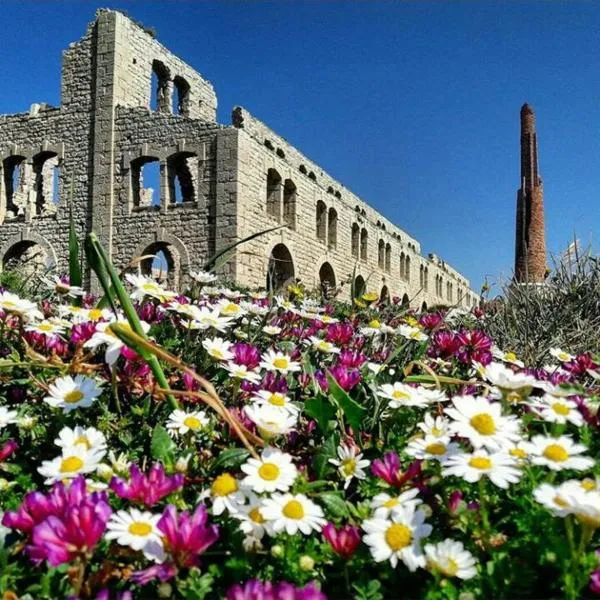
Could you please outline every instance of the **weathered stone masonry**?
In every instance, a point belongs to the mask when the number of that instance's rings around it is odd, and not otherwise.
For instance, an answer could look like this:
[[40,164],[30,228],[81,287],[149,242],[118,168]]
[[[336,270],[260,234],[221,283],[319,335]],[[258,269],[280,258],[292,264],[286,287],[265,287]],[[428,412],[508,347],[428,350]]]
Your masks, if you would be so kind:
[[[29,113],[0,116],[0,253],[3,269],[31,263],[42,269],[53,263],[60,272],[66,270],[70,200],[79,236],[95,230],[120,268],[139,256],[162,252],[168,263],[169,283],[177,285],[214,253],[240,239],[280,224],[286,226],[241,246],[223,269],[224,275],[242,284],[263,287],[297,279],[310,287],[342,284],[355,273],[357,286],[389,297],[397,296],[415,306],[445,303],[471,306],[478,300],[466,279],[435,255],[421,256],[419,243],[370,207],[243,108],[234,108],[231,127],[216,123],[217,99],[212,85],[156,41],[152,35],[120,12],[101,9],[84,37],[64,51],[60,109],[34,103]],[[151,259],[139,265],[146,274],[151,271]],[[148,174],[154,166],[159,173],[152,184]],[[342,295],[347,298],[351,287],[347,284]]]

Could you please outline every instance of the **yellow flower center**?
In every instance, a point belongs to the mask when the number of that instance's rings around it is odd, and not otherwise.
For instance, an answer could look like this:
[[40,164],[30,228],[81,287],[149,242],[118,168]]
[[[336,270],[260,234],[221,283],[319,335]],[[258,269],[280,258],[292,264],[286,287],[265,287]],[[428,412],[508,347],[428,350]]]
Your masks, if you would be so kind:
[[356,460],[352,459],[345,459],[340,466],[342,471],[345,476],[350,476],[354,474],[356,470]]
[[492,462],[489,458],[485,457],[474,457],[469,460],[469,466],[481,470],[492,469]]
[[559,353],[558,357],[560,361],[568,361],[570,360],[570,356],[568,353],[562,352],[560,353]]
[[274,359],[273,364],[275,368],[280,369],[286,369],[288,366],[288,359],[285,357],[279,357]]
[[496,426],[493,418],[490,414],[486,413],[479,413],[470,418],[470,424],[479,434],[484,435],[493,435],[496,431]]
[[330,349],[330,343],[323,340],[322,340],[318,342],[316,346],[318,350],[325,351],[331,350]]
[[89,319],[93,321],[95,321],[99,320],[102,316],[102,310],[100,309],[91,309],[88,314]]
[[511,352],[507,352],[504,356],[505,360],[510,361],[515,361],[517,360],[517,356],[515,353]]
[[3,303],[3,308],[10,311],[11,310],[15,310],[17,307],[16,303],[13,302],[8,300],[5,300]]
[[258,470],[259,477],[264,480],[269,481],[274,481],[279,477],[280,471],[279,467],[273,463],[263,463]]
[[80,401],[84,398],[84,394],[79,390],[72,390],[65,395],[64,400],[67,404],[72,404],[76,403]]
[[189,416],[184,419],[183,424],[187,427],[192,430],[195,430],[201,427],[202,424],[200,420],[196,417],[192,416]]
[[562,462],[566,461],[569,457],[568,453],[562,445],[556,444],[550,444],[544,449],[543,456],[552,461],[557,462]]
[[592,479],[589,478],[585,478],[585,479],[581,481],[581,487],[586,491],[591,491],[596,489],[597,488],[596,481]]
[[238,485],[236,480],[233,476],[228,473],[224,473],[216,478],[212,485],[211,490],[214,496],[218,496],[223,497],[228,495],[238,490]]
[[406,525],[395,523],[389,527],[385,533],[385,540],[389,547],[394,551],[400,550],[410,545],[412,541],[412,532]]
[[42,323],[38,325],[38,329],[41,331],[45,332],[49,332],[53,331],[54,328],[52,324],[48,323]]
[[92,446],[88,439],[85,435],[82,435],[75,439],[75,445],[83,445],[89,450]]
[[392,397],[397,400],[401,400],[408,399],[410,398],[410,394],[404,391],[400,390],[394,390],[392,393]]
[[558,496],[555,496],[553,500],[555,504],[559,506],[564,508],[569,506],[567,502],[561,497],[557,495]]
[[442,455],[446,453],[447,450],[446,445],[440,442],[436,442],[428,445],[425,449],[426,453],[434,455]]
[[285,396],[282,395],[277,393],[273,393],[270,398],[269,401],[270,404],[281,407],[285,405]]
[[212,348],[209,352],[209,354],[215,358],[219,359],[219,360],[223,359],[223,353],[220,349],[216,348]]
[[513,448],[509,450],[509,454],[514,457],[519,459],[523,459],[527,457],[527,452],[524,450],[520,448]]
[[564,416],[568,415],[570,412],[570,408],[566,405],[562,403],[554,403],[551,408],[555,413],[559,415]]
[[78,471],[85,465],[82,459],[76,456],[71,456],[62,460],[59,471],[62,473],[73,473]]
[[396,498],[391,498],[382,505],[386,508],[390,509],[395,507],[399,505],[399,500]]
[[433,427],[431,430],[431,434],[436,437],[437,437],[441,436],[443,432],[442,431],[441,429],[437,427]]
[[258,507],[254,507],[256,508],[251,509],[249,513],[248,514],[249,518],[254,522],[258,524],[262,524],[265,520],[260,511]]
[[136,536],[143,536],[143,537],[147,536],[151,533],[152,529],[151,525],[145,522],[134,522],[129,525],[128,530],[129,533]]
[[303,518],[305,513],[303,505],[299,501],[295,500],[290,500],[292,501],[287,502],[282,511],[287,518],[292,519],[299,520]]
[[381,325],[380,321],[376,319],[372,319],[368,324],[370,328],[379,329]]
[[438,565],[443,574],[449,577],[453,577],[456,576],[459,570],[459,566],[455,560],[448,557],[446,565]]

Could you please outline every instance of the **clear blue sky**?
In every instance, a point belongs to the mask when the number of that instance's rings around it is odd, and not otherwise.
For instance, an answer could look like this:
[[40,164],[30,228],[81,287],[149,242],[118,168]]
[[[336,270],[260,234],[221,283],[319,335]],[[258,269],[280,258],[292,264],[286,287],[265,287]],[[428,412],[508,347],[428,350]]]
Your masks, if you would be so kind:
[[81,36],[99,5],[125,9],[131,16],[158,30],[158,39],[212,82],[219,98],[219,122],[229,123],[231,107],[240,103],[309,156],[331,174],[419,240],[425,253],[435,252],[470,278],[476,290],[486,274],[494,281],[502,274],[510,276],[513,262],[515,197],[519,182],[519,108],[525,100],[533,105],[537,114],[541,173],[544,177],[548,250],[557,253],[566,247],[575,232],[585,245],[591,242],[600,222],[600,2],[355,2],[120,2],[21,2],[0,0],[0,114],[26,110],[33,101],[59,102],[60,51]]

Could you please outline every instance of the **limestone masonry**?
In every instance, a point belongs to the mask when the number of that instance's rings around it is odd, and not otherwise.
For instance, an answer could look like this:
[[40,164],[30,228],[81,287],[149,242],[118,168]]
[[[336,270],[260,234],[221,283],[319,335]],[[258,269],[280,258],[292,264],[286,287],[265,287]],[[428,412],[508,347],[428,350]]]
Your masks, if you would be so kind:
[[[389,297],[396,296],[415,307],[442,303],[473,307],[479,297],[470,289],[468,280],[435,255],[421,256],[419,242],[385,218],[243,108],[234,108],[230,127],[216,123],[217,98],[211,84],[155,40],[153,35],[118,11],[100,10],[84,37],[63,52],[60,108],[34,103],[28,113],[0,116],[0,255],[4,269],[34,265],[40,271],[53,263],[60,273],[67,271],[69,204],[80,238],[93,229],[108,249],[116,265],[123,268],[138,256],[159,254],[166,263],[170,285],[184,284],[190,270],[199,269],[205,260],[237,240],[281,224],[285,227],[241,245],[222,270],[224,276],[246,286],[277,287],[296,278],[309,287],[338,286],[355,274],[357,287]],[[141,272],[152,273],[152,258],[140,262]],[[346,283],[341,297],[349,298],[350,286]]]

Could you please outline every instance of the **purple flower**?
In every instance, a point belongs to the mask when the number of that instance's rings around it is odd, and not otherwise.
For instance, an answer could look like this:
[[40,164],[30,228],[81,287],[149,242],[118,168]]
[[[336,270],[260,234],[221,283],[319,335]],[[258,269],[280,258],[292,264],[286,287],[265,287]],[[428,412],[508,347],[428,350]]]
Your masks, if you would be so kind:
[[492,359],[491,349],[492,345],[492,340],[482,330],[463,330],[456,335],[460,343],[460,348],[457,355],[460,361],[470,365],[473,362],[477,362],[485,366],[491,363]]
[[373,461],[371,468],[373,475],[383,480],[387,483],[399,489],[411,480],[420,475],[421,471],[421,461],[417,460],[411,463],[405,473],[401,469],[400,460],[398,456],[395,452],[387,452],[384,456],[383,460],[379,459]]
[[13,440],[8,440],[0,449],[0,463],[10,457],[18,448],[17,442]]
[[330,522],[323,527],[322,532],[323,536],[335,552],[344,558],[348,559],[354,554],[361,541],[361,534],[359,528],[351,525],[346,525],[338,529]]
[[455,356],[458,352],[461,346],[461,343],[456,334],[450,331],[437,331],[433,336],[430,346],[428,350],[428,355],[433,358],[437,358],[448,359]]
[[344,346],[350,343],[355,333],[355,329],[350,323],[335,323],[327,326],[326,335],[326,340],[340,346]]
[[286,582],[273,583],[271,582],[263,582],[256,580],[251,580],[243,584],[237,584],[229,588],[226,594],[226,600],[327,600],[325,594],[319,590],[313,581],[302,588],[297,588],[293,584]]
[[156,579],[158,579],[163,582],[172,579],[177,573],[177,567],[171,563],[152,565],[151,567],[132,573],[130,578],[134,583],[142,586]]
[[359,371],[355,369],[349,369],[341,365],[337,365],[329,370],[329,371],[332,376],[340,386],[343,389],[347,392],[351,390],[361,381],[362,377]]
[[463,500],[463,493],[459,490],[455,490],[457,491],[452,492],[449,499],[448,504],[449,513],[454,514],[458,511],[461,504]]
[[143,474],[135,463],[130,466],[130,478],[128,482],[118,477],[113,477],[110,483],[110,487],[119,497],[148,506],[153,506],[166,496],[183,487],[184,481],[184,475],[178,474],[169,476],[165,474],[164,467],[159,463],[154,463],[150,469],[148,475]]
[[94,334],[96,330],[96,323],[92,321],[87,321],[87,322],[76,324],[71,328],[70,342],[75,345],[84,343],[88,341]]
[[438,328],[443,322],[444,318],[441,313],[437,312],[438,313],[428,313],[421,316],[419,320],[420,325],[427,331],[432,331]]
[[247,343],[240,342],[233,345],[231,349],[234,355],[234,362],[240,365],[244,365],[249,369],[254,369],[259,366],[261,359],[261,355],[257,347]]
[[339,364],[347,368],[352,368],[356,369],[361,367],[367,360],[367,357],[359,351],[344,350],[340,352],[338,360]]

